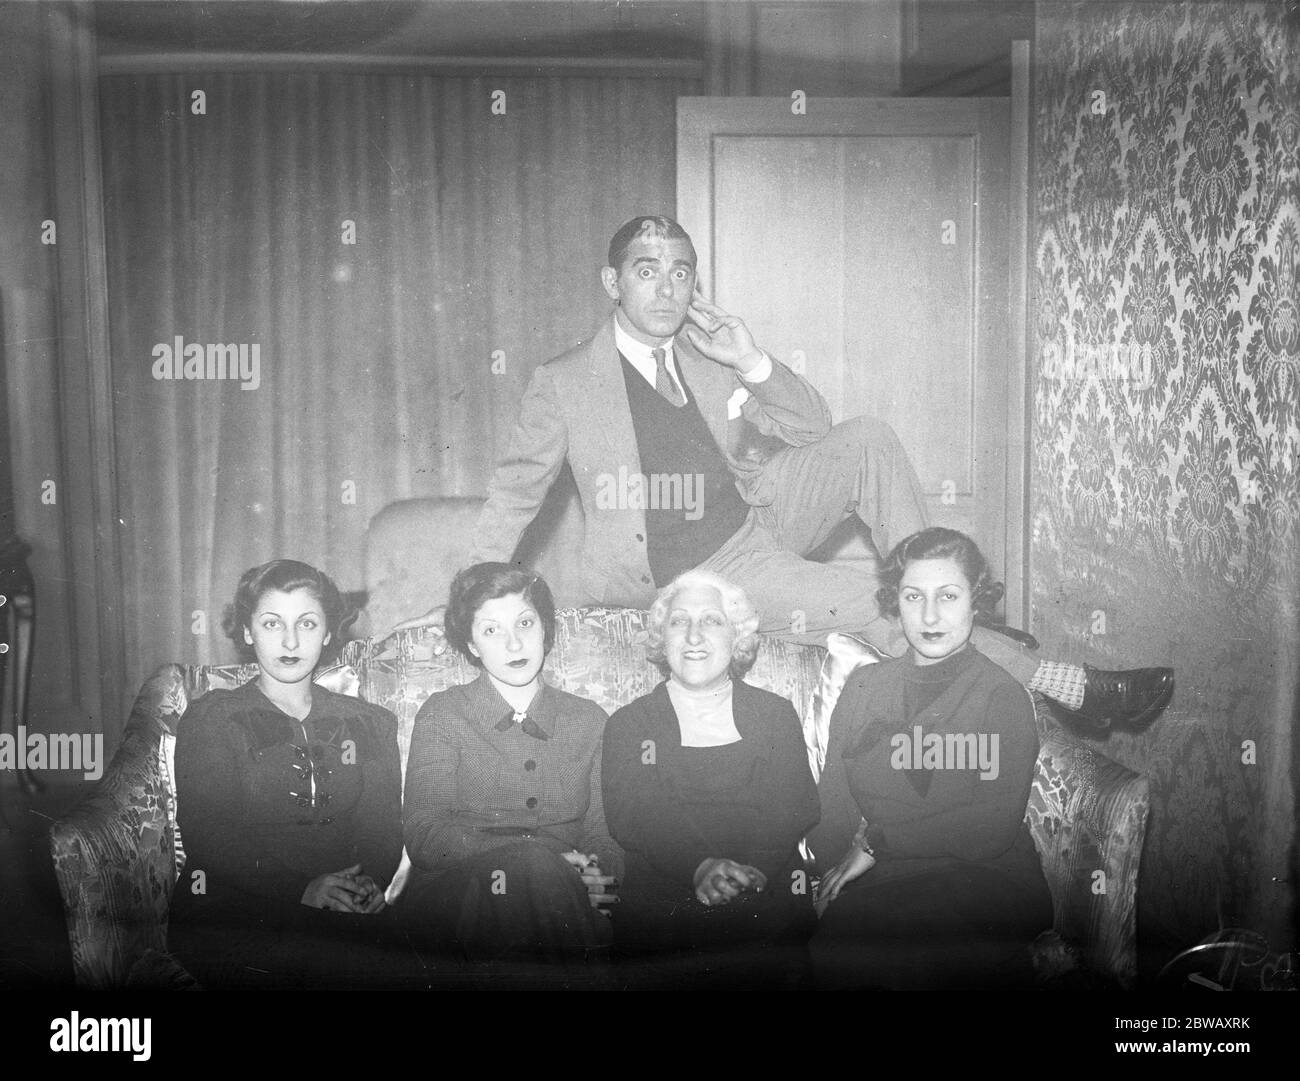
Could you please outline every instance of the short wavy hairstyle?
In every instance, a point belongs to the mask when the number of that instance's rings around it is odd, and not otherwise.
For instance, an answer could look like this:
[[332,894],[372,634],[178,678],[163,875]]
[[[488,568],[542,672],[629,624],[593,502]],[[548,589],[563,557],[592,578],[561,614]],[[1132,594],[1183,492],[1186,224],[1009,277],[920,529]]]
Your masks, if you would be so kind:
[[249,569],[240,578],[233,601],[224,608],[222,623],[223,631],[234,645],[241,660],[256,661],[256,655],[252,645],[245,641],[244,630],[250,629],[254,614],[263,596],[270,591],[293,592],[300,589],[307,589],[321,606],[330,640],[322,650],[321,661],[332,660],[342,648],[341,628],[349,612],[336,585],[328,575],[307,563],[289,559],[276,559]]
[[656,238],[685,240],[690,249],[692,266],[696,264],[697,256],[690,236],[678,222],[671,218],[660,215],[642,215],[625,222],[611,238],[608,249],[608,265],[617,271],[621,271],[623,262],[629,249],[636,238],[643,235]]
[[716,589],[722,597],[723,607],[735,633],[730,669],[733,678],[741,678],[756,660],[759,641],[758,630],[760,617],[741,588],[719,575],[698,569],[684,572],[659,591],[647,614],[646,656],[667,675],[668,665],[664,649],[664,633],[668,616],[677,593],[686,588],[705,587]]
[[486,601],[518,593],[537,612],[543,623],[544,635],[544,654],[549,654],[553,646],[556,626],[556,610],[551,590],[543,577],[516,564],[497,562],[482,562],[463,569],[452,580],[444,621],[444,629],[448,642],[474,666],[481,667],[483,662],[470,651],[474,616]]
[[876,596],[879,609],[884,616],[899,617],[898,591],[907,565],[917,560],[934,559],[952,559],[963,571],[971,588],[972,604],[978,622],[990,622],[1004,593],[1003,584],[994,581],[987,561],[974,541],[962,532],[942,527],[931,527],[908,536],[892,549],[880,568],[879,585]]

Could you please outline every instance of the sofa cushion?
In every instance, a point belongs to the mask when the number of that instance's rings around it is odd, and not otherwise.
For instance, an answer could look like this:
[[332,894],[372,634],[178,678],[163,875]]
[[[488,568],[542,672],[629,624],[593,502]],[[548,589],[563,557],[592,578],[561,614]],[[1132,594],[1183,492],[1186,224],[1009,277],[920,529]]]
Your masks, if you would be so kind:
[[805,741],[814,778],[819,780],[824,765],[828,745],[830,716],[848,677],[857,667],[885,659],[882,653],[863,639],[847,633],[833,632],[827,636],[827,652],[820,669],[818,680],[809,709],[803,715]]

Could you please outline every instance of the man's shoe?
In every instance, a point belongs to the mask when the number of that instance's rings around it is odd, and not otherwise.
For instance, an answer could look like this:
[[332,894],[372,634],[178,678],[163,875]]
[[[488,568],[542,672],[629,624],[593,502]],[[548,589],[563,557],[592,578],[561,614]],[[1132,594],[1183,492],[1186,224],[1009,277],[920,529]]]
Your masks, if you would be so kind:
[[1101,670],[1085,665],[1086,681],[1083,703],[1077,712],[1094,727],[1103,730],[1117,725],[1133,730],[1140,730],[1150,723],[1169,702],[1174,690],[1174,669],[1165,667],[1113,671]]

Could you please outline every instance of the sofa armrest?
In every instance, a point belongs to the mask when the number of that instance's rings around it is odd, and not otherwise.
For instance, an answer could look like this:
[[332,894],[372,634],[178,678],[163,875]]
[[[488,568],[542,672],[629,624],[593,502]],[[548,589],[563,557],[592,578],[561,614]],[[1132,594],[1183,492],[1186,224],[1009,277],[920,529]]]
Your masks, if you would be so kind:
[[187,701],[184,669],[172,663],[161,667],[148,679],[137,698],[121,742],[103,777],[88,796],[50,830],[51,853],[64,907],[77,985],[94,988],[123,986],[134,962],[148,949],[165,950],[167,914],[175,878],[175,841],[169,809],[170,787],[163,775],[162,739],[173,732]]
[[1053,897],[1056,929],[1066,940],[1080,944],[1087,967],[1131,988],[1137,977],[1136,932],[1136,901],[1138,876],[1150,804],[1148,779],[1123,766],[1063,730],[1052,717],[1044,699],[1034,695],[1042,745],[1026,816]]

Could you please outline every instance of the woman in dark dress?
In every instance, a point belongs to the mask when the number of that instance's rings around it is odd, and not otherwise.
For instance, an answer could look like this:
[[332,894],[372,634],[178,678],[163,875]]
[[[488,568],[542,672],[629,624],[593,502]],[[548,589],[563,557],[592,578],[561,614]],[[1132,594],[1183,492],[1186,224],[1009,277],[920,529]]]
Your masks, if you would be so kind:
[[991,611],[1001,593],[974,541],[953,529],[931,528],[906,538],[891,552],[881,571],[881,611],[899,616],[909,647],[908,655],[860,668],[849,677],[830,719],[828,749],[820,786],[822,820],[809,842],[825,873],[818,896],[825,909],[811,948],[819,985],[903,988],[983,988],[1024,986],[1032,982],[1029,943],[1053,922],[1049,891],[1024,817],[1039,748],[1033,705],[1026,690],[969,643],[976,613]]
[[382,708],[320,688],[311,679],[323,652],[336,636],[344,609],[336,586],[324,573],[296,560],[275,560],[243,574],[224,627],[241,652],[256,659],[260,674],[237,690],[214,690],[193,701],[179,723],[175,759],[178,823],[188,860],[173,894],[169,933],[171,949],[205,986],[333,987],[418,985],[423,977],[420,962],[386,910],[385,890],[401,856],[399,761],[395,717]]
[[511,980],[531,978],[534,962],[571,963],[574,975],[607,957],[610,927],[602,909],[614,900],[609,891],[621,869],[621,854],[607,832],[601,798],[600,751],[606,716],[597,704],[547,685],[541,671],[555,635],[555,605],[543,578],[507,563],[481,563],[460,572],[452,583],[445,619],[448,641],[482,672],[473,682],[431,695],[416,715],[405,785],[404,830],[413,871],[397,907],[420,946],[483,964],[483,975]]
[[806,968],[805,943],[815,921],[798,843],[819,816],[817,798],[798,718],[789,700],[742,682],[756,654],[758,618],[741,590],[715,575],[691,570],[663,589],[649,612],[647,655],[667,670],[667,679],[651,692],[613,714],[606,729],[603,770],[606,813],[612,834],[626,852],[626,870],[615,917],[616,948],[620,958],[668,981],[711,974],[725,983],[798,982]]

